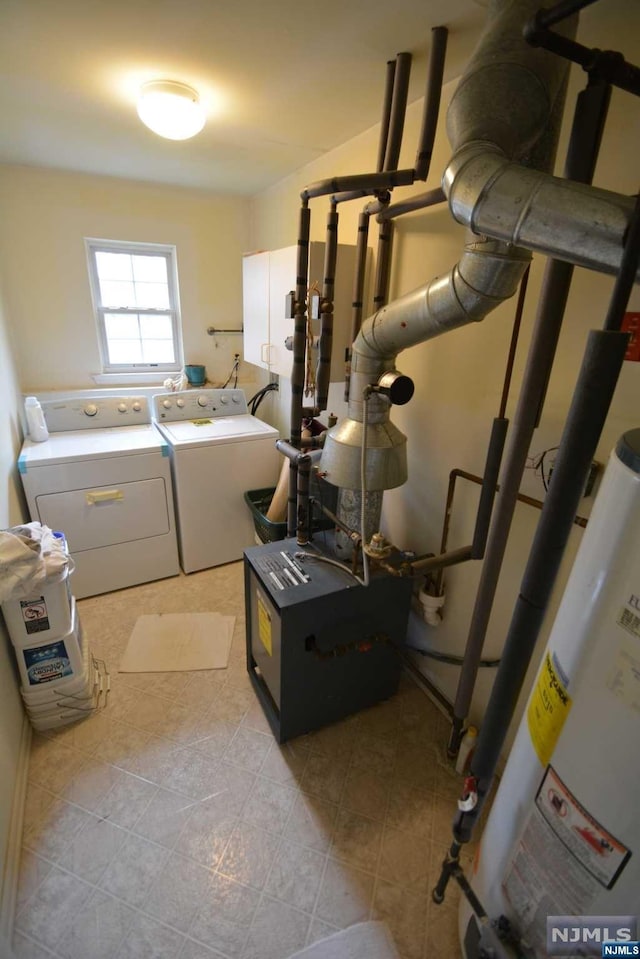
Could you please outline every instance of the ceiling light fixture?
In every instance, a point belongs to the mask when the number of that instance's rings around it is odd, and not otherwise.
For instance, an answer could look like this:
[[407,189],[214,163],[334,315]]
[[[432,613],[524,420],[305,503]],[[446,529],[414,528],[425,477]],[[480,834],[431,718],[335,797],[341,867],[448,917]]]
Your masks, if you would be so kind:
[[137,111],[141,121],[155,133],[166,138],[176,140],[184,140],[194,136],[202,130],[205,124],[206,116],[197,91],[186,84],[177,81],[164,80],[146,82],[141,88],[137,105]]

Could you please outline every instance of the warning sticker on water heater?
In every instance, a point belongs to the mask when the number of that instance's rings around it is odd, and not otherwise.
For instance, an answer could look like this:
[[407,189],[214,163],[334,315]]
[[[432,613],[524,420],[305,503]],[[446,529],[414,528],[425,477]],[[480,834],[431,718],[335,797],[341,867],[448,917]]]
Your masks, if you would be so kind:
[[602,892],[602,885],[611,890],[630,857],[630,851],[590,815],[566,786],[552,767],[548,767],[505,872],[502,888],[517,916],[521,930],[534,948],[545,955],[546,919],[549,915],[589,915],[593,904]]
[[546,820],[565,847],[601,885],[611,888],[630,855],[630,851],[616,839],[594,818],[584,808],[561,780],[553,768],[549,766],[536,797],[536,804]]
[[572,705],[572,701],[566,687],[566,680],[556,660],[547,652],[532,693],[527,712],[528,727],[533,747],[542,765],[547,766],[551,759],[554,749]]
[[271,616],[266,604],[262,597],[257,592],[258,626],[258,634],[262,644],[269,656],[273,656],[272,649],[272,641]]

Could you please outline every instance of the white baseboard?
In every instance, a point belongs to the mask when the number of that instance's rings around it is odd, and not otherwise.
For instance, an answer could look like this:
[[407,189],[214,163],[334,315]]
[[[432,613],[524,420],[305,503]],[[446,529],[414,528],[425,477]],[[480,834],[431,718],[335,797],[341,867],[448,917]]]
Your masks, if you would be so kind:
[[26,795],[32,728],[25,714],[23,722],[10,821],[10,825],[3,873],[1,878],[0,899],[0,936],[11,942],[12,938],[22,839],[25,799]]

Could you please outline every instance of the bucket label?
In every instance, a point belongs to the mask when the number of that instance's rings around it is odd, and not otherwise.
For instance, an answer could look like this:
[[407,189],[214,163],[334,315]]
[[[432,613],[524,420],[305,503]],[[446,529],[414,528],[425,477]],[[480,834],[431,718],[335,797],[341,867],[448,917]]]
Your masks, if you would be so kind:
[[23,620],[27,634],[31,634],[43,631],[49,630],[50,625],[46,603],[44,596],[40,596],[30,600],[20,601],[20,607]]
[[532,744],[541,764],[546,767],[550,761],[558,739],[570,710],[572,703],[560,670],[547,652],[529,702],[527,713],[528,726]]
[[24,657],[29,685],[34,686],[47,683],[73,675],[73,671],[64,641],[59,640],[45,646],[23,650]]

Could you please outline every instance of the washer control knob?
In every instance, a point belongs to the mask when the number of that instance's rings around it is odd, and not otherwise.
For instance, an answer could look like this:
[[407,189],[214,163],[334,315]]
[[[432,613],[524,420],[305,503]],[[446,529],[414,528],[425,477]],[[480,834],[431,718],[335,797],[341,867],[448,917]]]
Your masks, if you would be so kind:
[[162,401],[162,407],[166,409],[170,409],[172,405],[171,401],[168,399],[166,399]]
[[233,394],[232,397],[232,402],[236,404],[239,404],[240,402],[240,398],[237,394]]
[[121,413],[126,413],[128,409],[127,405],[124,403],[119,403],[117,406],[117,410]]
[[84,412],[86,416],[92,417],[96,415],[98,411],[97,405],[93,403],[88,403],[84,408]]
[[184,399],[180,398],[176,400],[176,403],[177,407],[182,409],[185,405],[185,403]]
[[200,407],[206,407],[208,404],[208,397],[205,395],[200,395],[198,398],[197,402]]
[[134,401],[132,405],[132,408],[134,412],[140,412],[142,408],[142,404],[138,401]]
[[221,397],[220,395],[220,400],[221,404],[225,405],[228,404],[229,398],[228,400],[228,396],[224,395],[222,395]]

